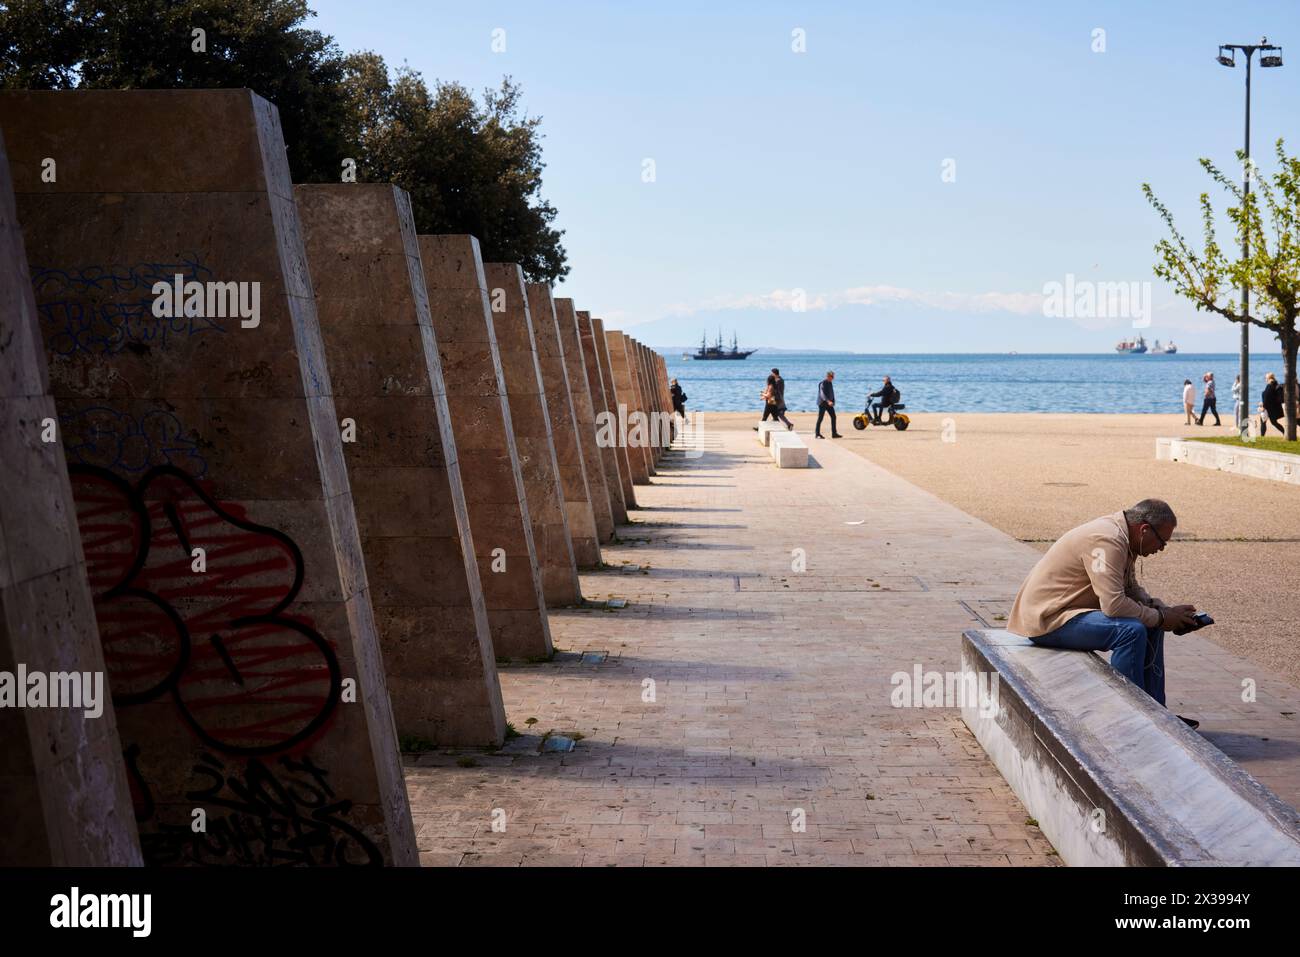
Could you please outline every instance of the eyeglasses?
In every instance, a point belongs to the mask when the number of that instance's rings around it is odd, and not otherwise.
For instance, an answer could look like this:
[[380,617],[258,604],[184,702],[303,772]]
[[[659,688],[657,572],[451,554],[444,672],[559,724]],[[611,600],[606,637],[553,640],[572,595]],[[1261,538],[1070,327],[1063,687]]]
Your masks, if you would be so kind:
[[1161,536],[1153,525],[1148,524],[1147,526],[1164,547],[1170,543]]

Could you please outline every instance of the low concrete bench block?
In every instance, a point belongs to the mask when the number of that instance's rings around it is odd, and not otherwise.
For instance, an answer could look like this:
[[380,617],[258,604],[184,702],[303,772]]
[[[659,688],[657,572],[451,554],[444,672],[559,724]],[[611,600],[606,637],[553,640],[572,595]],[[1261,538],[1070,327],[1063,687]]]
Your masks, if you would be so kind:
[[1300,456],[1290,454],[1174,438],[1156,438],[1156,459],[1177,462],[1268,480],[1300,485]]
[[808,449],[801,437],[792,432],[780,432],[772,435],[769,449],[778,468],[806,468],[808,463]]
[[805,446],[799,446],[783,445],[778,448],[778,452],[774,460],[778,468],[808,468],[809,449]]
[[758,427],[758,441],[765,446],[770,446],[770,437],[775,432],[786,432],[787,428],[783,423],[777,422],[761,422]]
[[1096,654],[1040,648],[1006,631],[966,631],[962,641],[963,687],[989,690],[961,701],[963,719],[1065,862],[1071,865],[1112,866],[1300,865],[1300,829],[1295,812],[1240,767],[1120,675]]

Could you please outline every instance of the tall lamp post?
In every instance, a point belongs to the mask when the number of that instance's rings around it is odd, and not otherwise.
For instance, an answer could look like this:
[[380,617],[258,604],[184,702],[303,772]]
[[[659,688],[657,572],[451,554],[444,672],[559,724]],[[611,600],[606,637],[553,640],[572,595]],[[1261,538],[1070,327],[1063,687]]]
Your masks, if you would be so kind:
[[[1260,51],[1260,67],[1267,68],[1282,66],[1281,47],[1269,44],[1265,36],[1256,44],[1220,44],[1217,62],[1226,67],[1235,67],[1235,53],[1240,50],[1245,56],[1245,155],[1243,195],[1249,195],[1251,187],[1250,140],[1251,77],[1252,59],[1255,52]],[[1240,396],[1239,405],[1235,412],[1237,430],[1241,432],[1249,420],[1248,406],[1249,388],[1249,323],[1242,321],[1240,356]],[[1241,292],[1242,317],[1249,315],[1249,286],[1244,281]],[[1249,256],[1248,236],[1243,235],[1242,251],[1243,259]]]

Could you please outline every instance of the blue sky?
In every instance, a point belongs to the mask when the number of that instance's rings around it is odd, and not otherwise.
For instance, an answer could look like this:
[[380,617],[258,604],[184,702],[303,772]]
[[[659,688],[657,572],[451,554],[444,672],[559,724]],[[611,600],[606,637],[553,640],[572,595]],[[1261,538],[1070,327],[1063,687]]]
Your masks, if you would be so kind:
[[[443,2],[314,0],[315,24],[347,50],[369,49],[434,79],[457,80],[478,91],[510,74],[524,86],[526,111],[543,117],[546,198],[557,206],[573,272],[557,292],[654,344],[681,345],[718,326],[753,345],[880,351],[1106,351],[1133,326],[1129,318],[1045,318],[1040,301],[1046,282],[1152,282],[1153,312],[1147,339],[1175,337],[1184,351],[1232,351],[1239,328],[1180,304],[1151,272],[1160,223],[1139,192],[1146,180],[1172,208],[1185,232],[1196,233],[1196,198],[1212,186],[1195,161],[1205,155],[1227,166],[1242,142],[1244,68],[1226,69],[1213,62],[1219,42],[1254,42],[1263,34],[1286,49],[1287,67],[1254,71],[1252,141],[1262,165],[1279,135],[1300,151],[1300,6],[1288,3],[735,3]],[[792,52],[794,29],[806,31],[806,53]],[[495,29],[505,30],[505,52],[491,50]],[[655,163],[655,182],[642,182],[645,159]],[[955,181],[943,181],[944,160],[955,161]],[[1104,30],[1105,52],[1093,52],[1097,28]],[[1257,348],[1275,350],[1271,337],[1257,333]],[[790,311],[800,289],[807,311]]]

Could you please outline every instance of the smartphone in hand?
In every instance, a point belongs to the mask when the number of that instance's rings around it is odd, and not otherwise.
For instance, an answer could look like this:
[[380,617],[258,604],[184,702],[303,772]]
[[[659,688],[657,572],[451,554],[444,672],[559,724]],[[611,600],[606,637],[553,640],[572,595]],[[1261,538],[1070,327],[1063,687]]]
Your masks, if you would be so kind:
[[1213,618],[1209,615],[1202,612],[1198,612],[1193,617],[1193,624],[1184,629],[1175,631],[1174,634],[1181,635],[1198,630],[1207,626],[1215,623]]

